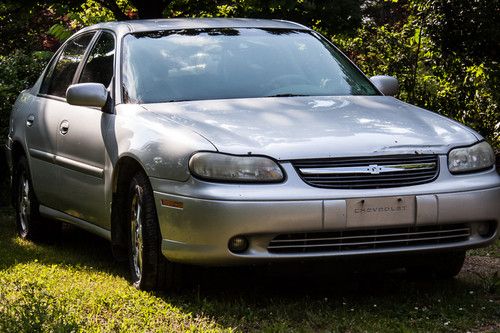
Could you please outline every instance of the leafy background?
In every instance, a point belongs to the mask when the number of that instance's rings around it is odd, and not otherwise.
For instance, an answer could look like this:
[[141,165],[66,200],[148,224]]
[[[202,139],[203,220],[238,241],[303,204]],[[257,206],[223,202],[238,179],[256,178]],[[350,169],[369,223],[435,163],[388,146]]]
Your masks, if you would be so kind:
[[[82,27],[103,21],[166,17],[254,17],[292,20],[311,27],[327,36],[369,76],[377,74],[393,75],[400,80],[400,99],[453,118],[477,130],[498,150],[500,146],[500,67],[498,62],[500,47],[500,0],[310,0],[169,0],[117,0],[19,1],[5,0],[0,5],[0,141],[5,143],[11,108],[19,92],[33,84],[41,71],[61,42]],[[0,151],[0,203],[7,203],[6,189],[8,185],[4,154]]]

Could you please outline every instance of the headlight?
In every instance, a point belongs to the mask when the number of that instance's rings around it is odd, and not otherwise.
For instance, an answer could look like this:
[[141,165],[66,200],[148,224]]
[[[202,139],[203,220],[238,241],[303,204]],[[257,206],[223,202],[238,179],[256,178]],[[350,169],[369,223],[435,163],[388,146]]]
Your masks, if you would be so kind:
[[469,147],[452,149],[448,156],[448,166],[451,173],[469,172],[489,168],[495,163],[495,157],[492,147],[486,142],[482,142]]
[[276,162],[269,158],[257,156],[237,156],[218,153],[200,152],[192,156],[189,162],[189,167],[192,174],[200,178],[209,180],[229,182],[244,182],[248,183],[257,182],[281,182],[284,178],[283,172]]

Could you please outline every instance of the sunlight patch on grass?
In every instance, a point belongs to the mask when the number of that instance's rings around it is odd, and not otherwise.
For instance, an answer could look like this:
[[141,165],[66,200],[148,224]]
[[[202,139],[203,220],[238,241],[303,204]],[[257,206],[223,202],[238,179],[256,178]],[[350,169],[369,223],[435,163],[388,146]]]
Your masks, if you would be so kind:
[[4,299],[0,307],[0,332],[16,332],[29,331],[33,332],[54,331],[68,332],[73,330],[94,331],[126,331],[130,332],[159,331],[183,332],[195,330],[207,332],[224,330],[208,317],[193,315],[149,293],[135,290],[124,278],[103,273],[61,265],[46,265],[35,262],[15,265],[0,272],[0,299]]

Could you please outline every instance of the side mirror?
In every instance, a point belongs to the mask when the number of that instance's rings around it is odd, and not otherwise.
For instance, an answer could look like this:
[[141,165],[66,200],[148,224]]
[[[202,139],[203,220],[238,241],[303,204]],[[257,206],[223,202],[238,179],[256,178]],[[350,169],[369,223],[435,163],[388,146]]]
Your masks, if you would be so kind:
[[399,85],[398,81],[395,77],[384,75],[378,75],[370,78],[370,80],[380,92],[387,96],[393,96],[397,94],[399,89]]
[[106,88],[103,84],[99,83],[80,83],[69,86],[66,92],[66,99],[68,103],[72,105],[83,106],[97,107],[102,108],[106,104],[108,97],[108,92]]

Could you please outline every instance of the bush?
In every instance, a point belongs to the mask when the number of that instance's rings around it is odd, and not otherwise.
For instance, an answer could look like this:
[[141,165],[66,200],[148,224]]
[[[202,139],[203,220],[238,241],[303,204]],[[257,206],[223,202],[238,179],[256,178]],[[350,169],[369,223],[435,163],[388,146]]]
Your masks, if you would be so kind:
[[50,59],[52,53],[43,51],[35,52],[27,54],[19,50],[18,50],[7,56],[0,56],[0,136],[3,141],[6,137],[8,129],[10,113],[15,100],[21,91],[31,86],[39,76],[44,67]]

